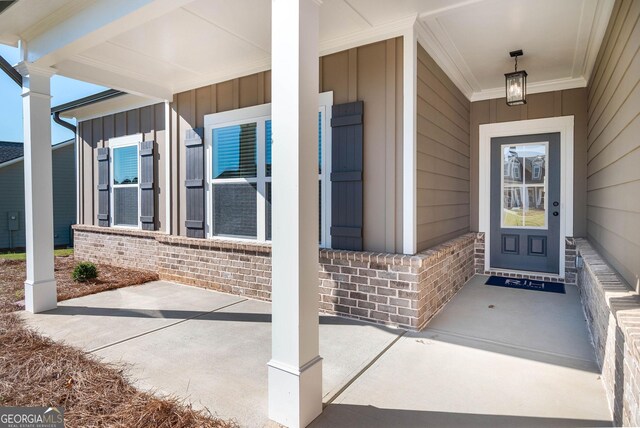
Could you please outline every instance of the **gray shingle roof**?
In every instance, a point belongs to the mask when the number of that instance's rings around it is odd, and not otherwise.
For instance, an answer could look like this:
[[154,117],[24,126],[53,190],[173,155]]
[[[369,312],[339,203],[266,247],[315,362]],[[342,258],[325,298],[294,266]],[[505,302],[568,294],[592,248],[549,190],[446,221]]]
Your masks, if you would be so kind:
[[24,153],[23,148],[23,143],[16,142],[12,142],[0,141],[0,164],[10,161],[14,159],[22,157]]
[[[4,163],[8,162],[15,159],[23,157],[24,154],[23,143],[19,142],[12,142],[0,141],[0,166]],[[55,149],[56,147],[73,141],[73,138],[53,145],[52,148]]]

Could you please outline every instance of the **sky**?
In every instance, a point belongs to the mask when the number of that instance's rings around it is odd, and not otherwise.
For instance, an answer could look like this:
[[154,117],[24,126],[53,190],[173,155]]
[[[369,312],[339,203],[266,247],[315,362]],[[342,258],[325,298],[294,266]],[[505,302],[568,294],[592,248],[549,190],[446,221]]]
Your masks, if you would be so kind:
[[[0,141],[8,141],[23,142],[22,118],[22,105],[21,88],[3,72],[0,70]],[[51,79],[52,106],[56,106],[108,89],[103,87],[55,75]],[[65,128],[52,121],[52,145],[73,138],[73,133]],[[18,49],[0,44],[0,54],[13,66],[19,62],[19,56]],[[66,120],[75,124],[75,120]]]

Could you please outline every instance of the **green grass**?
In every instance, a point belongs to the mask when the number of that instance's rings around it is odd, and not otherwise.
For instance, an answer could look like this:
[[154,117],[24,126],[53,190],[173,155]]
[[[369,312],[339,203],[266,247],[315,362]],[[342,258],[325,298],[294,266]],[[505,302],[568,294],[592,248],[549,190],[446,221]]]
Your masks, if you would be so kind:
[[[26,260],[26,253],[6,253],[4,254],[0,254],[0,259],[15,260]],[[68,256],[73,255],[73,248],[66,249],[58,249],[54,250],[54,256]]]
[[[544,210],[531,209],[525,213],[525,227],[543,227],[545,224],[545,216],[546,214]],[[522,221],[521,212],[515,211],[505,210],[505,215],[504,222],[505,226],[522,226]]]

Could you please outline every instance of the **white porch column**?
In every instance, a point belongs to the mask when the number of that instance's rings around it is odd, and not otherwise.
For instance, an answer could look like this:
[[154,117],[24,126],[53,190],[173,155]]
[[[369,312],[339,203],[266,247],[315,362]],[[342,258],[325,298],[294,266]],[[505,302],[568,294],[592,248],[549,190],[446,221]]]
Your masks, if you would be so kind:
[[322,361],[319,355],[318,272],[318,179],[317,153],[318,135],[317,127],[319,76],[318,43],[319,21],[319,4],[314,0],[272,0],[272,107],[273,139],[272,302],[272,358],[268,365],[269,383],[269,418],[288,427],[305,427],[322,412]]
[[18,65],[18,71],[23,75],[23,92],[24,167],[25,181],[25,220],[27,257],[26,264],[25,299],[25,310],[34,313],[55,309],[57,305],[56,284],[54,275],[53,204],[52,171],[50,79],[54,71],[47,68],[38,68],[23,62]]

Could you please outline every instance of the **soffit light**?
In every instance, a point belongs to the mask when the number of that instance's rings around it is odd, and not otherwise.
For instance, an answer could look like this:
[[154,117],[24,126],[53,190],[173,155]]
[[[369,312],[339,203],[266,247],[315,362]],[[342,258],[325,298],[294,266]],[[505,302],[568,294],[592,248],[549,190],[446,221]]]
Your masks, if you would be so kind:
[[526,104],[526,86],[527,72],[524,70],[518,71],[518,56],[524,55],[522,50],[510,51],[510,56],[515,59],[515,71],[510,73],[505,73],[506,104],[510,106],[517,105]]

